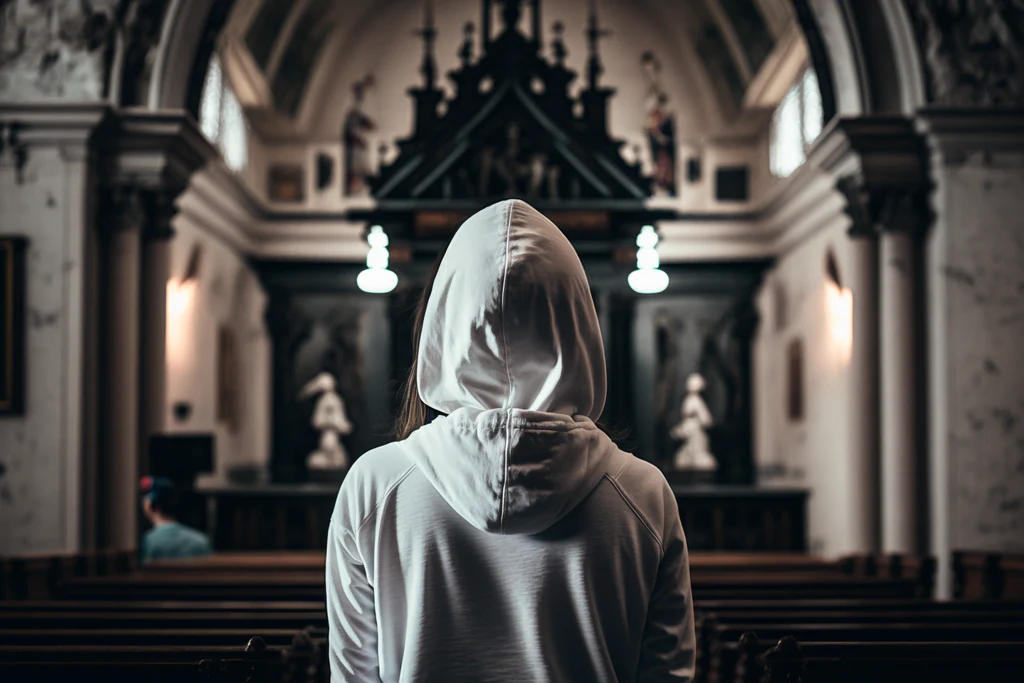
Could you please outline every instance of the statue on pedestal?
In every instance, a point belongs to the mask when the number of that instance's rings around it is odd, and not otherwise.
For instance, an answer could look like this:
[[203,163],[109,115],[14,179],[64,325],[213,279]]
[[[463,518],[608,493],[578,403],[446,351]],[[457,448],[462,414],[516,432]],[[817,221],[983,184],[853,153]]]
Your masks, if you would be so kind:
[[671,432],[671,436],[684,442],[675,455],[674,464],[677,469],[682,470],[715,471],[719,464],[710,452],[706,429],[713,424],[711,414],[700,393],[705,387],[705,380],[699,373],[692,373],[686,380],[687,393],[681,406],[682,420]]
[[320,395],[314,407],[311,425],[321,433],[318,448],[307,456],[306,465],[309,470],[331,470],[346,471],[350,464],[346,450],[340,440],[340,436],[350,434],[352,430],[352,425],[347,416],[343,400],[336,390],[336,380],[329,372],[322,372],[307,383],[300,393],[299,399]]

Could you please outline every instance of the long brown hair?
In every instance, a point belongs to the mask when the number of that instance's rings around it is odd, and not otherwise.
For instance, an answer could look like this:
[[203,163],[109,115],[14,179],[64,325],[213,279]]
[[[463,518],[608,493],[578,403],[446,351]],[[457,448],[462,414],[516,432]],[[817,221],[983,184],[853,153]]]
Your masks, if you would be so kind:
[[400,391],[401,397],[393,431],[398,440],[405,439],[417,429],[427,423],[432,410],[420,399],[417,380],[418,354],[426,307],[442,260],[447,250],[446,245],[441,250],[424,283],[424,287],[418,302],[413,327],[413,336],[412,361],[408,376]]

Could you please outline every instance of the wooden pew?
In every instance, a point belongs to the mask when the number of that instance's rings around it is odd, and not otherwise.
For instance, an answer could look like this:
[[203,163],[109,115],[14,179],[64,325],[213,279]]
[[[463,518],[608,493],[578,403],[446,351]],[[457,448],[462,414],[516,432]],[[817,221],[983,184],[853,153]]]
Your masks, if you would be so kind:
[[194,681],[214,681],[220,683],[328,683],[329,675],[325,642],[313,639],[307,631],[293,634],[289,647],[270,647],[259,637],[251,638],[244,648],[228,645],[132,645],[114,644],[92,645],[61,644],[35,645],[0,645],[0,675],[6,680],[72,680],[85,673],[89,680],[103,680],[109,683],[136,683],[143,681],[161,683],[190,683]]
[[1024,556],[992,553],[956,551],[953,555],[954,585],[954,595],[955,599],[1024,600]]
[[[860,642],[864,643],[909,642],[1024,642],[1024,624],[1018,621],[998,623],[982,622],[967,624],[956,622],[915,622],[907,620],[899,623],[796,623],[715,625],[713,634],[704,636],[711,641],[706,647],[710,655],[705,659],[707,680],[730,681],[742,678],[755,666],[756,656],[765,650],[769,644],[790,636],[801,643],[822,642]],[[752,651],[752,643],[744,637],[750,633],[757,633],[760,650]]]
[[132,551],[90,551],[86,552],[55,554],[23,554],[0,558],[0,600],[43,599],[53,596],[57,586],[63,582],[72,578],[120,575],[127,575],[136,570],[136,553]]
[[326,683],[328,677],[322,652],[308,638],[296,635],[290,648],[271,648],[260,638],[251,638],[244,647],[235,645],[214,646],[157,645],[153,646],[106,644],[100,646],[86,645],[0,645],[0,674],[7,680],[75,680],[84,673],[88,680],[103,680],[109,683],[136,683],[141,680],[158,683],[190,683],[194,681],[215,681],[219,683],[241,683],[247,681],[266,683]]
[[[830,643],[798,643],[794,638],[784,638],[762,656],[764,682],[769,683],[903,683],[910,681],[927,681],[931,683],[982,681],[986,683],[1017,683],[1024,669],[1024,642],[1003,643],[965,642],[897,642],[876,643],[854,642]],[[762,668],[755,663],[741,673],[743,677],[735,679],[744,683],[761,682]],[[751,651],[758,651],[761,646],[754,635],[746,643]]]
[[59,630],[92,628],[101,629],[119,629],[132,628],[151,629],[164,628],[173,629],[202,628],[225,629],[249,629],[255,633],[264,628],[300,630],[309,626],[323,629],[327,627],[327,618],[325,610],[313,611],[169,611],[161,610],[148,612],[132,611],[96,611],[0,610],[0,629],[55,629]]

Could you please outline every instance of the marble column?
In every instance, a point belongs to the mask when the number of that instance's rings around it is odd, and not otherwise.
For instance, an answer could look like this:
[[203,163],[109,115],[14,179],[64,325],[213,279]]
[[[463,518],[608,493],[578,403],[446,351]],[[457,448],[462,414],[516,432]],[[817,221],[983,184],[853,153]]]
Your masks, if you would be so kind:
[[113,189],[98,222],[103,234],[101,309],[102,317],[100,340],[100,463],[101,547],[128,549],[137,546],[138,410],[139,397],[140,309],[140,278],[143,228],[146,219],[143,193],[135,187],[118,187]]
[[914,241],[910,231],[885,229],[880,237],[881,371],[882,445],[882,550],[887,553],[914,553],[918,551],[917,532],[918,517],[917,468],[918,391],[916,373],[918,350],[916,328],[914,253]]
[[880,509],[879,468],[880,428],[879,414],[878,293],[878,244],[874,235],[853,233],[851,237],[849,280],[853,294],[853,342],[849,364],[850,392],[848,417],[852,450],[848,473],[851,493],[850,550],[857,552],[875,552],[879,551]]
[[164,431],[166,410],[166,347],[167,285],[170,275],[170,243],[173,233],[170,223],[175,213],[174,202],[175,192],[159,191],[154,194],[150,220],[143,234],[141,285],[141,328],[139,422],[139,444],[140,472],[148,472],[148,446],[150,437]]
[[848,281],[853,297],[853,340],[848,369],[850,381],[849,387],[848,420],[851,452],[846,471],[851,495],[850,506],[848,550],[855,552],[877,552],[880,548],[880,495],[879,464],[880,446],[878,264],[878,238],[871,210],[871,197],[862,177],[856,173],[839,178],[836,186],[846,200],[845,213],[851,218]]

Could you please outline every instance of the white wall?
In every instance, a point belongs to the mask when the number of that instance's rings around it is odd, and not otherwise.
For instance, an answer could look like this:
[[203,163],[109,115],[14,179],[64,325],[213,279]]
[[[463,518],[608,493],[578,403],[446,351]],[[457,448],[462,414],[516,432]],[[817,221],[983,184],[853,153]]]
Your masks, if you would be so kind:
[[0,553],[73,549],[80,543],[79,521],[81,492],[83,428],[83,345],[85,318],[85,262],[92,237],[87,218],[86,169],[82,144],[77,153],[54,146],[30,148],[22,184],[17,182],[15,169],[6,155],[0,165],[0,236],[27,236],[26,375],[26,409],[23,416],[0,418],[0,461],[6,469],[0,480]]
[[[826,257],[831,248],[843,274],[849,254],[848,219],[837,213],[781,256],[766,277],[757,300],[761,321],[754,349],[755,383],[755,457],[763,484],[808,487],[811,491],[808,508],[810,550],[832,555],[852,551],[849,528],[853,503],[845,474],[852,456],[848,426],[849,374],[840,346],[832,335],[832,320],[826,302]],[[794,422],[788,417],[788,347],[794,339],[803,344],[804,419]],[[780,320],[779,304],[786,312]]]
[[[263,318],[266,298],[255,274],[236,250],[211,235],[193,215],[177,216],[174,226],[176,233],[172,241],[171,290],[168,303],[167,396],[166,426],[171,433],[214,433],[216,438],[216,476],[221,478],[234,466],[249,464],[260,466],[269,460],[270,344]],[[236,418],[233,425],[218,418],[218,334],[222,326],[232,331],[237,358],[235,376]],[[200,266],[194,290],[176,302],[173,290],[184,276],[193,250],[197,245],[201,252]],[[192,406],[188,420],[175,418],[173,407],[179,401]]]
[[928,301],[930,313],[932,484],[933,546],[940,550],[959,549],[1011,552],[1024,552],[1024,354],[1020,351],[1024,335],[1024,221],[1020,219],[1024,184],[1024,154],[988,151],[949,159],[938,168],[937,218],[928,243]]

